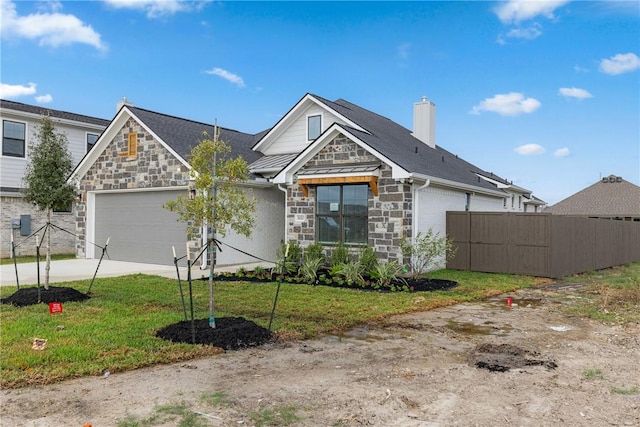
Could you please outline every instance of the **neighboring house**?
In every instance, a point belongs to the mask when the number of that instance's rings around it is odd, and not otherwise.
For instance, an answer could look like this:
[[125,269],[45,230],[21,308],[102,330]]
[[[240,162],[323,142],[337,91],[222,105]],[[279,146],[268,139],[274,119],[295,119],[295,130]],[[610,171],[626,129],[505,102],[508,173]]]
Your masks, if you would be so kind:
[[374,247],[379,258],[391,260],[402,258],[398,243],[404,237],[412,237],[431,228],[444,236],[446,229],[446,211],[495,211],[538,212],[545,203],[532,195],[531,191],[517,186],[464,160],[435,144],[435,105],[424,98],[414,105],[414,128],[413,132],[384,117],[341,99],[333,102],[312,94],[306,94],[252,149],[264,155],[250,165],[251,172],[263,176],[287,193],[284,220],[287,241],[294,240],[304,247],[314,242],[320,242],[329,249],[338,242],[356,246],[367,245]]
[[[21,255],[35,254],[36,242],[35,238],[24,241],[27,237],[38,230],[46,224],[45,214],[40,212],[32,205],[25,202],[20,192],[24,185],[23,179],[29,159],[29,145],[34,142],[35,134],[39,128],[42,116],[46,114],[50,116],[55,127],[55,132],[67,135],[68,147],[76,165],[91,148],[110,121],[102,119],[6,100],[0,100],[0,119],[2,123],[2,148],[0,155],[0,257],[10,257],[10,244],[12,232],[17,245],[16,254]],[[53,212],[51,223],[69,232],[52,229],[52,253],[73,253],[75,249],[75,221],[70,209],[68,212]]]
[[602,178],[596,183],[553,205],[546,208],[544,212],[561,215],[574,215],[632,221],[640,221],[640,188],[619,176],[611,175]]
[[[166,202],[189,193],[191,168],[188,157],[192,149],[203,137],[203,131],[213,136],[214,126],[150,111],[125,103],[96,143],[95,148],[83,159],[72,175],[77,181],[81,200],[75,205],[78,239],[77,256],[97,259],[102,253],[101,249],[110,237],[107,251],[110,259],[146,263],[173,264],[173,246],[178,257],[185,255],[187,238],[187,224],[179,221],[177,215],[163,207]],[[246,238],[227,229],[226,237],[218,237],[226,244],[264,259],[273,260],[284,235],[284,193],[261,177],[253,176],[246,186],[257,198],[256,226],[251,237]],[[241,155],[249,163],[261,156],[251,148],[261,136],[248,134],[219,127],[220,139],[232,147],[232,156]],[[225,265],[255,262],[256,259],[223,245],[217,256],[217,264]],[[201,240],[189,243],[194,252],[202,244]],[[194,238],[201,239],[204,233],[200,230]],[[200,262],[205,268],[206,256]]]

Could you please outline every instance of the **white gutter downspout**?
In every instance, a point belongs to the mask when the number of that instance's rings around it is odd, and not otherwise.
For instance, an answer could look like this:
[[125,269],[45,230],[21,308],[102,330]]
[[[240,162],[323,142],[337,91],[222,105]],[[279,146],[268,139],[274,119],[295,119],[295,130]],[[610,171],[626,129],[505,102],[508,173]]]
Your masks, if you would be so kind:
[[419,200],[418,193],[430,185],[431,181],[430,179],[427,179],[424,184],[415,190],[414,195],[414,201],[415,199],[414,207],[415,205],[414,212],[414,218],[412,230],[412,240],[414,240],[417,235],[417,233],[419,222]]
[[278,184],[277,187],[280,191],[284,192],[285,196],[285,206],[284,225],[285,225],[284,230],[285,234],[284,238],[284,242],[288,242],[288,237],[287,216],[287,189],[286,187],[282,187],[283,184]]

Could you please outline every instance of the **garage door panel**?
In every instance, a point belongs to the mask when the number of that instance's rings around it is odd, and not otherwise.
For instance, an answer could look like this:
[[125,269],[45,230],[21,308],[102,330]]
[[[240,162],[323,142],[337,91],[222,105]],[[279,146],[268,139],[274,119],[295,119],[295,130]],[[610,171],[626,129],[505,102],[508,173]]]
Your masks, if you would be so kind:
[[126,261],[169,265],[173,263],[173,259],[171,247],[175,246],[179,253],[183,253],[186,241],[186,224],[177,220],[177,215],[163,208],[164,203],[170,200],[174,200],[184,191],[152,191],[150,192],[132,192],[96,194],[95,201],[95,230],[96,242],[104,242],[110,237],[108,252],[110,259]]

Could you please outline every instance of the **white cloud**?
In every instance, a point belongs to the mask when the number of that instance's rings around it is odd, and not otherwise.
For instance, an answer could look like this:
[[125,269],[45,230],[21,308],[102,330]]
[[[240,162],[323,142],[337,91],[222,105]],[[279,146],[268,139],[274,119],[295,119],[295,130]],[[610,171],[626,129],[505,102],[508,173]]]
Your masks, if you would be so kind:
[[37,96],[36,95],[35,100],[39,103],[48,103],[52,102],[53,98],[52,95],[48,94],[45,95]]
[[538,144],[524,144],[514,149],[515,152],[521,155],[539,155],[544,154],[546,150],[540,145]]
[[562,148],[555,150],[554,155],[556,157],[566,157],[570,155],[570,151],[569,148],[565,147],[563,148]]
[[102,42],[100,34],[94,31],[92,27],[84,23],[73,15],[55,12],[61,7],[59,2],[54,2],[50,4],[52,12],[39,12],[19,17],[14,3],[9,0],[0,0],[0,13],[1,17],[0,28],[2,38],[24,38],[38,41],[39,46],[50,46],[55,47],[77,43],[86,44],[105,51],[106,45]]
[[107,4],[115,8],[124,9],[132,9],[142,11],[146,13],[147,18],[152,19],[160,18],[182,12],[201,9],[206,4],[212,0],[200,1],[166,0],[102,0]]
[[534,24],[526,28],[515,28],[510,30],[506,35],[506,37],[513,38],[518,38],[522,39],[531,40],[535,39],[541,35],[542,35],[541,26],[538,24]]
[[640,59],[635,53],[628,53],[624,54],[617,54],[608,59],[601,60],[600,65],[600,71],[607,74],[616,75],[633,71],[640,68]]
[[535,18],[541,16],[551,19],[555,18],[553,11],[569,2],[568,0],[538,0],[534,1],[520,0],[511,0],[509,1],[500,3],[494,10],[500,21],[506,24],[517,23]]
[[525,98],[522,93],[513,92],[506,94],[498,94],[491,98],[486,98],[477,105],[473,107],[471,113],[474,114],[479,114],[483,111],[495,112],[496,113],[505,116],[513,116],[525,113],[531,113],[537,110],[541,105],[540,101],[534,98]]
[[2,83],[0,83],[0,98],[13,98],[28,95],[32,95],[36,93],[36,83],[28,83],[27,86],[21,85],[13,85]]
[[235,84],[241,88],[245,87],[245,83],[241,77],[235,74],[221,68],[216,67],[210,70],[204,72],[208,73],[206,74],[216,75],[230,82]]
[[592,94],[587,91],[588,90],[572,87],[570,88],[559,88],[559,95],[569,98],[583,99],[592,98]]

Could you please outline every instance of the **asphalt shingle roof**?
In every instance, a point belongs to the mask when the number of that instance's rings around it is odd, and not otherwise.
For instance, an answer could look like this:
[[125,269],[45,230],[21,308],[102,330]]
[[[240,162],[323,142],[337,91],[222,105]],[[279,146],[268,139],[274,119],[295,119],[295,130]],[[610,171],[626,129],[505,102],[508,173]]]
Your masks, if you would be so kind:
[[605,217],[640,217],[640,187],[637,186],[619,177],[613,175],[603,178],[594,184],[555,204],[546,208],[543,212],[550,212],[554,214],[571,215],[583,215]]
[[68,120],[97,125],[107,127],[111,120],[109,120],[63,111],[51,109],[46,107],[30,105],[2,99],[4,100],[0,100],[0,107],[3,109],[21,111],[38,115],[49,114],[51,117]]
[[368,145],[409,172],[422,174],[478,187],[501,191],[493,184],[479,178],[477,174],[483,175],[500,182],[507,183],[504,179],[485,171],[440,147],[431,148],[413,136],[411,131],[387,118],[362,108],[343,99],[338,99],[334,103],[316,95],[311,95],[368,131],[369,133],[343,126]]
[[[213,125],[167,115],[132,106],[126,107],[177,153],[188,161],[188,156],[193,148],[203,139],[203,131],[212,137],[215,131]],[[232,150],[231,156],[242,156],[246,162],[250,163],[261,157],[260,153],[255,152],[251,148],[262,136],[264,132],[253,135],[225,128],[218,126],[220,139],[229,145]]]

